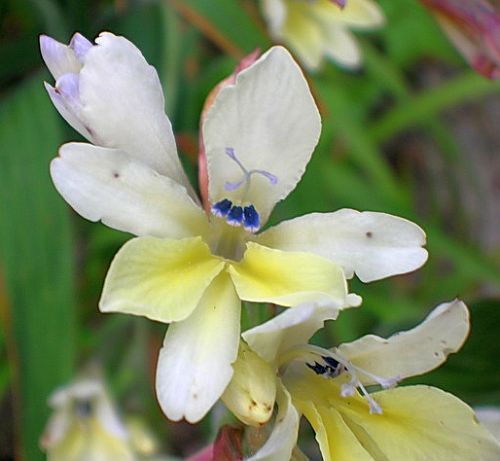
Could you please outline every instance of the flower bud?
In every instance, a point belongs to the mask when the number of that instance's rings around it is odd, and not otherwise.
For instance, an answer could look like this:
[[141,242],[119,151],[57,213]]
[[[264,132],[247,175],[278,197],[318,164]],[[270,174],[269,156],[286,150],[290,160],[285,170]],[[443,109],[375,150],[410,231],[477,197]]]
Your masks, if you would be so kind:
[[271,366],[260,357],[243,342],[241,341],[237,360],[233,365],[234,373],[233,378],[223,394],[222,399],[228,408],[244,423],[251,426],[258,426],[263,424],[269,420],[273,412],[274,405],[276,394],[276,378]]

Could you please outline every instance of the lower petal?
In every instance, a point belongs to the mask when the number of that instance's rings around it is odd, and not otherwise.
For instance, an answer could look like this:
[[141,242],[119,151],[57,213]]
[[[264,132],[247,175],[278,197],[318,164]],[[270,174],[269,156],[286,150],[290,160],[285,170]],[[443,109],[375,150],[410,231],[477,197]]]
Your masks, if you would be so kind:
[[346,306],[347,289],[345,277],[341,268],[325,258],[309,253],[287,252],[271,249],[251,242],[247,244],[247,248],[242,261],[231,265],[229,270],[237,291],[241,299],[257,302],[269,302],[287,306],[293,306],[304,302],[315,301],[331,302],[340,308]]
[[298,407],[303,413],[310,423],[316,434],[316,439],[320,447],[321,452],[325,461],[374,461],[379,458],[374,458],[365,450],[360,442],[352,432],[336,409],[332,407],[316,407],[311,401],[298,403]]
[[275,420],[273,429],[269,437],[263,446],[252,456],[246,461],[266,461],[287,460],[291,458],[292,452],[297,442],[300,416],[292,403],[290,395],[284,386],[280,383],[278,387],[278,392],[277,401],[279,410]]
[[[372,394],[383,410],[383,415],[370,414],[359,405],[349,405],[351,398],[345,399],[339,398],[337,408],[362,444],[377,459],[382,456],[388,461],[421,461],[425,459],[453,461],[495,461],[500,459],[500,445],[488,431],[479,424],[471,408],[454,396],[438,389],[427,386],[409,386],[378,392]],[[345,461],[341,457],[335,461]],[[346,461],[353,458],[345,458]]]
[[362,59],[360,50],[355,37],[348,29],[338,25],[335,25],[325,29],[325,42],[324,44],[325,54],[339,64],[349,69],[357,69],[361,64]]
[[238,350],[240,329],[240,302],[228,275],[224,272],[217,277],[206,291],[195,311],[184,321],[172,324],[168,330],[159,357],[156,379],[157,396],[164,412],[169,419],[177,421],[183,418],[192,423],[200,421],[219,398],[230,381],[233,373],[232,364],[236,359]]
[[143,316],[166,323],[183,320],[191,314],[198,304],[203,294],[214,278],[223,270],[225,263],[211,254],[209,248],[199,237],[176,240],[160,239],[152,237],[140,237],[128,241],[119,251],[115,257],[107,274],[99,306],[102,312],[120,312]]

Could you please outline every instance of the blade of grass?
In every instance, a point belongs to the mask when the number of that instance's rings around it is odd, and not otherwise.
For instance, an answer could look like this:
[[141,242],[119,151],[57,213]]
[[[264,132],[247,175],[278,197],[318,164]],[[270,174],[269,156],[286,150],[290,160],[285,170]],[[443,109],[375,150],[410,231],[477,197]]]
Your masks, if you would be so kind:
[[443,111],[459,104],[495,93],[500,93],[500,82],[491,82],[469,71],[423,94],[411,98],[402,102],[375,123],[369,129],[370,136],[376,143],[381,143],[389,139],[398,133],[415,125],[426,122],[430,118]]
[[215,7],[213,0],[167,0],[186,20],[199,29],[213,42],[228,54],[236,59],[240,59],[258,47],[265,50],[269,45],[269,41],[262,31],[245,10],[240,2],[233,0],[218,0]]
[[0,198],[4,210],[0,217],[0,252],[4,271],[9,310],[6,337],[11,343],[8,350],[13,367],[14,391],[19,400],[16,406],[19,410],[18,444],[21,448],[20,459],[34,461],[45,459],[38,447],[38,440],[48,416],[47,397],[54,389],[72,376],[74,367],[76,326],[73,293],[72,266],[72,237],[66,208],[52,186],[48,173],[48,163],[62,140],[56,113],[43,90],[41,76],[37,77],[20,86],[0,107],[0,145],[2,150],[0,170]]

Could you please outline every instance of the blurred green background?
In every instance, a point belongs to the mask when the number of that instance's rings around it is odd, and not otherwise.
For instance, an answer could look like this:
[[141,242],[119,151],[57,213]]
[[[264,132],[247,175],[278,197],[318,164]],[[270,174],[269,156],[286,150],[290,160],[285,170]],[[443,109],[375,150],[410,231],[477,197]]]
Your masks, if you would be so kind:
[[[217,411],[198,426],[167,422],[157,406],[153,388],[154,367],[166,326],[130,316],[100,314],[96,307],[106,270],[115,252],[130,236],[81,219],[57,195],[48,173],[48,164],[61,144],[80,137],[66,125],[52,106],[41,83],[52,80],[44,68],[38,49],[38,35],[43,32],[65,43],[76,30],[93,39],[102,29],[125,35],[138,46],[160,74],[183,161],[195,180],[199,114],[205,97],[213,86],[230,73],[240,58],[257,48],[266,49],[271,43],[256,0],[179,0],[165,1],[115,0],[0,0],[0,350],[0,460],[42,461],[38,440],[48,416],[47,397],[57,387],[70,380],[78,369],[90,361],[100,362],[121,410],[142,416],[162,441],[165,452],[181,456],[193,451],[215,435],[222,417]],[[308,78],[323,116],[323,136],[301,184],[274,212],[272,222],[314,211],[328,211],[344,207],[389,212],[418,222],[427,232],[430,260],[417,273],[370,284],[352,283],[352,290],[364,296],[364,308],[345,313],[318,336],[317,341],[329,346],[371,332],[385,335],[415,325],[433,307],[458,295],[472,307],[473,330],[466,348],[438,371],[417,380],[451,390],[471,404],[500,404],[500,301],[500,131],[500,82],[488,82],[469,69],[417,0],[379,0],[387,16],[387,27],[375,33],[359,34],[365,60],[362,70],[348,73],[329,63]],[[255,320],[255,311],[250,311],[246,318]]]

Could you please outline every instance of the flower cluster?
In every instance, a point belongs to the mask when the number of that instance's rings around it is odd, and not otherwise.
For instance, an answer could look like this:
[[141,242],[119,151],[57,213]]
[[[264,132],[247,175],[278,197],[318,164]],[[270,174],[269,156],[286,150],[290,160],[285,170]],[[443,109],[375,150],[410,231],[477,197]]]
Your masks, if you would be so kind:
[[[89,142],[65,144],[51,164],[51,175],[58,192],[83,217],[135,235],[116,253],[106,277],[99,305],[100,311],[127,313],[170,324],[157,362],[156,389],[162,410],[171,420],[199,421],[220,398],[247,425],[275,424],[267,442],[248,459],[286,461],[299,453],[296,443],[300,414],[314,427],[324,460],[492,460],[500,457],[500,446],[474,419],[471,410],[456,398],[436,389],[422,386],[394,388],[401,379],[434,369],[461,346],[468,332],[468,309],[459,301],[438,306],[418,328],[384,339],[371,335],[329,350],[306,344],[314,332],[345,309],[360,305],[361,298],[349,290],[347,281],[356,275],[363,283],[413,271],[426,262],[425,233],[408,220],[382,213],[344,209],[329,213],[314,213],[265,227],[274,206],[296,188],[321,134],[321,118],[303,73],[285,47],[273,47],[257,59],[254,55],[214,92],[201,117],[202,198],[198,197],[181,167],[170,122],[164,112],[164,98],[157,74],[131,42],[110,33],[102,33],[93,43],[77,33],[68,46],[42,35],[40,42],[43,57],[56,82],[45,86],[59,113]],[[240,335],[241,301],[276,304],[287,309],[269,321]],[[329,2],[318,0],[316,8],[337,7]],[[290,9],[300,8],[299,1],[288,1]],[[350,37],[342,27],[338,37]],[[370,1],[359,2],[369,9]],[[373,393],[372,385],[383,389]]]

